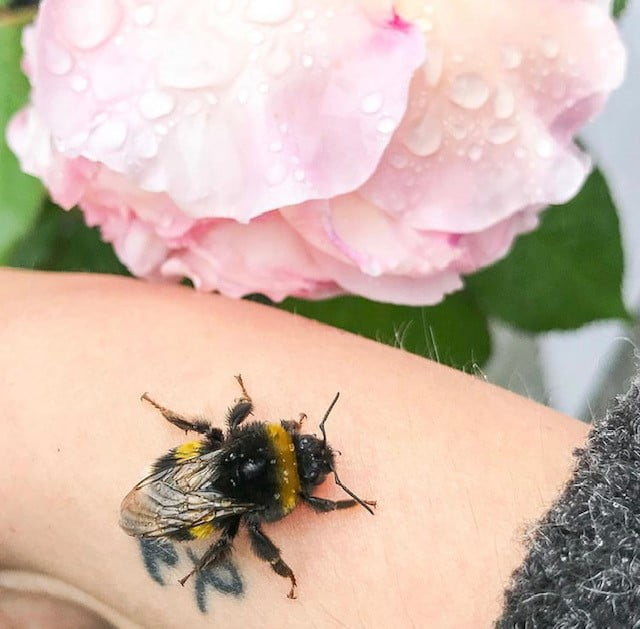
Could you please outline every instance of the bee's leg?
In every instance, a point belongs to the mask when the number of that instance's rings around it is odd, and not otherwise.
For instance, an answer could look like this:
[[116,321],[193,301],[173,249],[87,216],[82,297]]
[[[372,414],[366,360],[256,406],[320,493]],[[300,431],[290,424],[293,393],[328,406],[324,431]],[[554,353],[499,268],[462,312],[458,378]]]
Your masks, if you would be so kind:
[[210,441],[221,443],[224,439],[222,431],[218,428],[211,427],[209,423],[201,419],[193,418],[188,418],[173,411],[163,406],[148,396],[147,392],[141,396],[141,400],[147,401],[163,415],[166,420],[180,429],[186,432],[191,431],[206,435]]
[[227,415],[227,423],[229,427],[229,431],[232,432],[253,412],[253,402],[245,387],[241,375],[235,376],[241,388],[243,396],[236,401],[235,405],[228,410]]
[[[302,500],[310,506],[317,512],[322,513],[329,512],[335,510],[350,508],[360,504],[356,500],[348,499],[335,501],[319,497],[306,494],[301,494]],[[368,505],[375,507],[377,502],[364,500],[363,502]]]
[[283,560],[279,549],[261,529],[258,520],[250,517],[246,519],[253,552],[260,558],[269,562],[273,570],[279,575],[290,579],[291,583],[291,587],[287,597],[291,599],[296,598],[296,589],[297,585],[295,577],[291,569]]
[[192,571],[187,574],[187,575],[178,581],[183,586],[190,577],[194,574],[211,568],[216,564],[229,558],[232,550],[232,543],[238,531],[240,522],[240,517],[235,517],[223,530],[221,537],[213,544],[209,548],[200,559]]

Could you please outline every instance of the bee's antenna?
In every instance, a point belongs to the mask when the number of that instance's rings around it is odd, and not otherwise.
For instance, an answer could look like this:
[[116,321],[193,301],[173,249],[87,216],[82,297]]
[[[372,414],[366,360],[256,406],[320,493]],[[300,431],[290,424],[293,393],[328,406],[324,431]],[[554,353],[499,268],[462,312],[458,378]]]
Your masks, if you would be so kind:
[[363,507],[370,513],[374,516],[374,512],[370,506],[366,502],[361,499],[345,485],[341,482],[337,474],[336,470],[332,468],[332,471],[334,475],[335,483],[340,487],[357,502]]
[[326,432],[324,427],[329,415],[336,403],[339,397],[340,393],[338,392],[335,396],[333,400],[327,410],[321,422],[319,427],[321,432],[323,436],[323,448],[325,448],[327,443]]

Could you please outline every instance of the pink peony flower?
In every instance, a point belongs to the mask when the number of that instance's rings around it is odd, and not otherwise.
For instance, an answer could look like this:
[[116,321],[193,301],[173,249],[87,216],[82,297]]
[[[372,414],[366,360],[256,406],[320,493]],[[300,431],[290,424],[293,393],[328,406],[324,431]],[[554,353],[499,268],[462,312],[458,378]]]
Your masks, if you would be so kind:
[[134,274],[155,279],[190,277],[198,288],[238,296],[259,291],[278,301],[289,295],[318,298],[349,292],[388,302],[430,305],[461,286],[461,277],[505,255],[517,234],[535,228],[539,211],[548,204],[565,202],[577,192],[591,167],[588,158],[571,142],[579,128],[601,109],[608,93],[621,82],[624,71],[624,51],[603,0],[400,0],[190,0],[43,0],[35,26],[25,31],[25,69],[33,85],[31,104],[13,119],[7,135],[25,170],[42,178],[56,201],[67,209],[77,203]]

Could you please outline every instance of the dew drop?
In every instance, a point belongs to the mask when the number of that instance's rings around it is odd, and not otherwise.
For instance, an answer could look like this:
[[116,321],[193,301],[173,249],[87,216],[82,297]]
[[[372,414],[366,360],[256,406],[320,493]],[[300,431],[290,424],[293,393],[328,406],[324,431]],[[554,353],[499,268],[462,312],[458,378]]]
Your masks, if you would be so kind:
[[538,155],[542,158],[546,159],[550,158],[553,154],[553,145],[552,141],[548,138],[541,138],[536,145],[536,151]]
[[504,46],[501,52],[502,62],[504,66],[508,69],[514,69],[520,66],[522,62],[523,56],[522,51],[514,46]]
[[494,99],[494,112],[496,117],[500,119],[505,119],[510,117],[513,115],[515,107],[515,97],[513,91],[508,86],[501,84],[497,87]]
[[498,123],[489,128],[487,132],[487,139],[492,143],[496,145],[504,144],[512,140],[516,135],[518,130],[516,126],[508,123]]
[[133,19],[136,24],[140,26],[146,26],[150,25],[153,21],[155,17],[155,10],[154,6],[148,3],[146,3],[138,6],[135,10],[133,15]]
[[146,118],[152,120],[168,114],[175,108],[175,99],[170,93],[161,91],[151,91],[142,95],[138,103],[138,107],[142,115]]
[[259,93],[263,94],[267,94],[269,91],[269,84],[265,82],[261,82],[258,86],[257,88]]
[[[295,169],[293,173],[293,177],[295,181],[300,182],[304,181],[304,180],[306,176],[304,170],[297,168],[299,169]],[[293,446],[290,447],[293,448]]]
[[59,25],[66,40],[75,47],[82,49],[91,49],[100,45],[115,32],[121,20],[122,14],[122,8],[117,0],[66,0],[64,11],[59,11]]
[[87,78],[81,75],[73,75],[70,79],[70,83],[71,89],[77,92],[82,92],[86,90],[89,84],[89,82]]
[[104,151],[116,150],[122,146],[126,140],[128,131],[125,122],[121,120],[106,120],[92,131],[90,138],[90,142],[93,148],[97,150]]
[[364,113],[371,114],[377,113],[381,108],[383,104],[383,94],[380,92],[373,92],[368,95],[362,100],[361,104],[361,108]]
[[289,18],[293,13],[295,9],[295,4],[294,0],[251,0],[248,5],[245,14],[246,19],[253,22],[264,24],[278,24],[283,22]]
[[413,154],[423,157],[431,155],[438,151],[442,143],[443,135],[441,126],[438,120],[425,115],[410,131],[403,141],[405,145]]
[[310,55],[306,54],[302,56],[302,63],[303,67],[307,68],[311,68],[312,67],[314,63],[314,58]]
[[479,75],[472,73],[458,75],[454,80],[449,91],[449,96],[452,102],[466,109],[477,109],[484,105],[490,94],[489,86]]
[[385,134],[389,134],[393,132],[396,128],[397,124],[393,118],[387,117],[383,117],[378,123],[376,128],[378,132]]

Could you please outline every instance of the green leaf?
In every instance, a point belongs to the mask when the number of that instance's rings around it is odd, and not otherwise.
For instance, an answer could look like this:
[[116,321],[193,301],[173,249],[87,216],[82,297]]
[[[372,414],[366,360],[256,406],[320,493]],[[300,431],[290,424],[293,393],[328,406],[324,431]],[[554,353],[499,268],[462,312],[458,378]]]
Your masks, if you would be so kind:
[[280,306],[285,309],[348,331],[394,346],[398,346],[410,352],[431,358],[458,368],[472,368],[475,364],[480,365],[486,361],[490,352],[490,339],[486,318],[467,292],[459,292],[449,296],[441,303],[435,306],[419,308],[374,302],[356,296],[346,296],[324,301],[308,301],[297,299],[287,299]]
[[627,4],[627,0],[614,0],[613,5],[612,12],[615,18],[619,18],[626,8]]
[[596,170],[591,175],[578,195],[566,205],[550,207],[543,215],[539,229],[519,238],[509,256],[491,267],[467,279],[467,283],[484,312],[524,330],[543,331],[558,329],[574,329],[593,320],[629,317],[622,299],[623,253],[617,212],[606,182],[601,172]]
[[16,27],[1,27],[0,32],[0,216],[0,264],[6,263],[8,254],[17,241],[25,235],[32,226],[38,215],[44,195],[44,190],[38,180],[22,173],[15,157],[6,144],[5,131],[8,120],[15,111],[26,102],[28,94],[28,84],[19,67],[21,55],[20,38],[20,29]]
[[78,210],[65,211],[48,201],[33,230],[19,244],[12,252],[8,263],[13,266],[46,270],[95,272],[128,275],[128,271],[118,260],[111,246],[102,240],[97,228],[90,228],[85,224],[82,213]]

